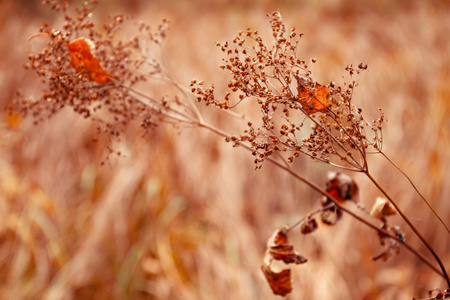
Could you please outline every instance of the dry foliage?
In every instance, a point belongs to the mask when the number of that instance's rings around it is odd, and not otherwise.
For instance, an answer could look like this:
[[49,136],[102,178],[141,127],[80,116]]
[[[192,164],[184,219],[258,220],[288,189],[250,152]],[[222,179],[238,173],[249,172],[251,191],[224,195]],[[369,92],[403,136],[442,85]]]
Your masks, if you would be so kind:
[[[87,2],[75,9],[52,0],[53,13],[36,5],[37,17],[26,10],[27,2],[0,3],[4,12],[28,12],[27,20],[4,18],[1,35],[17,46],[17,51],[2,51],[5,105],[15,113],[2,115],[0,130],[0,270],[2,275],[1,298],[46,299],[271,299],[271,290],[277,295],[305,299],[407,299],[415,298],[444,299],[449,296],[444,275],[415,234],[397,213],[399,206],[448,266],[449,234],[403,176],[385,158],[384,150],[416,184],[447,225],[449,212],[444,200],[448,197],[448,121],[450,93],[446,87],[448,76],[448,40],[440,38],[446,34],[448,4],[437,2],[414,2],[407,6],[388,4],[325,3],[315,5],[280,3],[280,10],[287,22],[277,12],[264,19],[264,13],[247,13],[257,6],[273,11],[271,1],[234,3],[181,1],[175,6],[157,1],[146,4],[130,1],[125,5]],[[213,39],[226,39],[230,32],[251,26],[229,42],[217,44],[225,55],[221,70],[216,70],[220,58],[210,46]],[[39,82],[18,70],[31,44],[43,44],[31,53],[25,66],[39,76]],[[249,149],[259,170],[254,172],[246,151],[237,151],[217,142],[217,134],[243,149]],[[334,166],[359,173],[332,173],[327,180],[324,175]],[[36,23],[55,18],[55,10],[60,18],[44,24],[38,34]],[[264,258],[264,243],[275,227],[281,228],[268,241]],[[135,16],[129,19],[121,13],[128,7]],[[349,62],[343,84],[339,84],[343,69]],[[377,198],[385,189],[392,198]],[[374,187],[371,179],[377,178],[382,190]],[[171,18],[171,29],[168,35],[166,18]],[[103,9],[113,14],[106,22]],[[212,87],[191,77],[215,83]],[[285,27],[293,24],[305,33]],[[306,157],[325,164],[307,163]],[[142,17],[152,23],[134,22]],[[177,82],[191,82],[189,89]],[[296,178],[311,185],[297,185]],[[219,23],[227,27],[204,26]],[[324,195],[312,194],[310,187]],[[312,53],[321,59],[308,58]],[[73,111],[84,117],[75,118]]]

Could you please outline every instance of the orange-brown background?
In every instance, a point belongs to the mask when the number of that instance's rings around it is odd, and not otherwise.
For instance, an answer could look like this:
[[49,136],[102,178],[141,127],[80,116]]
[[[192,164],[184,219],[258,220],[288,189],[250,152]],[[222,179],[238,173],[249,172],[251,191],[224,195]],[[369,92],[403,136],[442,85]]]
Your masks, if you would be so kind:
[[[66,109],[50,120],[35,126],[30,118],[16,122],[2,112],[0,119],[0,299],[275,299],[260,270],[266,242],[276,228],[292,223],[318,206],[319,195],[268,163],[255,172],[251,155],[243,149],[233,148],[218,137],[196,128],[177,130],[162,125],[143,138],[138,126],[131,126],[116,146],[126,155],[101,166],[106,152],[103,141],[94,144],[95,126]],[[163,17],[171,20],[171,26],[164,50],[164,62],[174,78],[186,86],[194,77],[215,84],[219,94],[225,92],[227,74],[219,70],[222,56],[214,42],[231,40],[237,32],[250,26],[268,36],[270,28],[266,14],[279,9],[287,24],[304,33],[299,53],[306,59],[314,57],[319,61],[312,68],[318,82],[342,84],[346,64],[366,63],[370,68],[360,76],[354,100],[368,116],[382,107],[387,117],[384,150],[407,173],[445,221],[449,225],[450,105],[450,4],[445,1],[324,1],[192,1],[115,1],[102,2],[93,16],[102,23],[108,14],[121,12],[156,25]],[[334,228],[322,227],[311,236],[291,235],[291,241],[310,262],[294,269],[294,291],[286,299],[406,299],[425,297],[428,289],[446,286],[443,281],[407,251],[387,262],[369,260],[381,250],[375,233],[347,216]],[[35,1],[2,0],[0,4],[0,105],[10,104],[18,88],[37,97],[40,87],[33,73],[22,69],[28,53],[35,50],[27,38],[37,32],[42,21],[59,22],[58,16]],[[450,238],[400,174],[380,157],[373,156],[369,162],[372,171],[440,254],[446,265],[450,267]],[[300,159],[294,166],[307,177],[323,185],[330,167]],[[362,203],[369,208],[379,193],[362,175],[352,174],[362,188]],[[218,116],[214,109],[202,109],[205,118],[228,132],[239,133],[237,127]],[[398,217],[391,221],[401,225],[409,242],[429,255]]]

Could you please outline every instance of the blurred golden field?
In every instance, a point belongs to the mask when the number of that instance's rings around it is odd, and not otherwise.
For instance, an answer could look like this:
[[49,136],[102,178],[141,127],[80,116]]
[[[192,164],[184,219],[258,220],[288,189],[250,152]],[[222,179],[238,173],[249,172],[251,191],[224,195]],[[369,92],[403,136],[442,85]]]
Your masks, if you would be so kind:
[[[163,124],[143,137],[139,124],[132,124],[114,147],[124,153],[124,157],[113,157],[103,166],[108,140],[91,141],[98,136],[92,122],[65,109],[48,121],[35,125],[31,118],[16,118],[3,111],[0,116],[0,299],[276,299],[260,270],[267,240],[277,228],[293,223],[319,206],[320,195],[269,163],[256,171],[249,151],[226,144],[222,138],[198,128],[177,129]],[[367,1],[217,0],[206,2],[198,0],[104,1],[96,8],[94,17],[101,22],[110,14],[123,13],[131,16],[131,21],[144,20],[155,27],[164,17],[171,21],[168,37],[163,49],[165,65],[175,79],[186,87],[193,78],[215,84],[218,95],[226,92],[228,75],[219,69],[223,53],[214,45],[218,41],[232,40],[238,31],[251,27],[269,36],[270,28],[266,14],[278,9],[287,25],[304,33],[299,53],[306,59],[314,57],[318,60],[312,69],[318,82],[343,84],[346,65],[366,62],[369,71],[362,73],[353,99],[367,115],[375,115],[381,106],[388,119],[384,132],[384,150],[410,177],[448,225],[450,221],[450,1]],[[400,299],[425,298],[429,289],[447,287],[444,281],[405,249],[387,262],[369,259],[382,251],[376,232],[345,215],[344,220],[335,227],[321,227],[313,235],[290,234],[291,241],[309,263],[293,268],[293,292],[285,299]],[[35,0],[0,0],[0,103],[2,108],[12,102],[18,90],[38,96],[42,87],[36,76],[22,67],[36,45],[27,39],[38,31],[43,20],[58,26],[58,15]],[[440,255],[445,265],[450,268],[450,237],[400,173],[379,155],[369,159],[369,167]],[[308,178],[323,185],[332,167],[300,158],[293,166]],[[240,128],[213,108],[199,107],[205,118],[227,132],[239,134]],[[361,174],[351,174],[359,184],[362,203],[369,208],[380,194]],[[426,250],[397,216],[391,221],[402,226],[408,242],[428,256]],[[82,1],[71,1],[72,5],[79,5]]]

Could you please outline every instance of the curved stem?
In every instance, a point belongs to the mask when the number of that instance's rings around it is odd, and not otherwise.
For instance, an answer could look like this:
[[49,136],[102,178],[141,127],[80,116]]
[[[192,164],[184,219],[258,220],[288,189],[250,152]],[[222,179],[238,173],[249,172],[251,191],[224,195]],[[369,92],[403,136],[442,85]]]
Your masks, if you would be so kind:
[[388,161],[390,163],[399,171],[401,172],[403,176],[407,179],[413,188],[420,197],[427,205],[440,222],[445,228],[450,235],[450,231],[448,227],[438,214],[432,207],[422,194],[420,192],[408,175],[394,162],[382,151],[380,149],[379,153],[381,153]]
[[442,271],[442,274],[446,281],[449,287],[450,285],[450,280],[445,268],[441,260],[433,248],[416,228],[409,219],[403,212],[399,207],[387,193],[372,176],[367,170],[365,174],[390,202],[392,204],[403,219],[427,248],[433,256],[439,265]]

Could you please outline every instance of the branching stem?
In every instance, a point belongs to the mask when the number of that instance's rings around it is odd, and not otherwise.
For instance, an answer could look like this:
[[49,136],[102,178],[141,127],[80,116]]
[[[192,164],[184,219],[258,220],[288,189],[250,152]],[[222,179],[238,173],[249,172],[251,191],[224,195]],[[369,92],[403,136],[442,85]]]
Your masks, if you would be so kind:
[[[276,166],[284,170],[297,179],[308,185],[314,190],[327,197],[333,201],[336,206],[341,210],[367,226],[384,235],[395,240],[404,246],[409,251],[417,257],[431,269],[445,279],[450,287],[450,282],[446,271],[440,259],[431,247],[421,235],[415,230],[415,232],[421,239],[424,244],[427,245],[440,266],[441,270],[437,268],[424,256],[415,249],[410,246],[410,245],[400,238],[377,226],[366,220],[352,211],[339,204],[339,202],[333,196],[329,194],[323,189],[313,182],[309,180],[293,170],[292,168],[269,156],[267,160]],[[211,125],[203,122],[199,122],[198,126],[206,129],[222,137],[230,139],[230,135]],[[252,151],[252,148],[244,143],[239,143],[240,146],[247,150]],[[411,222],[405,217],[407,223],[415,229]],[[385,191],[374,181],[373,181],[378,188],[383,192]],[[404,215],[400,211],[395,203],[393,203],[394,207],[398,210],[401,215]],[[386,194],[384,195],[391,201],[393,201]],[[366,172],[370,179],[371,178],[370,174]]]

